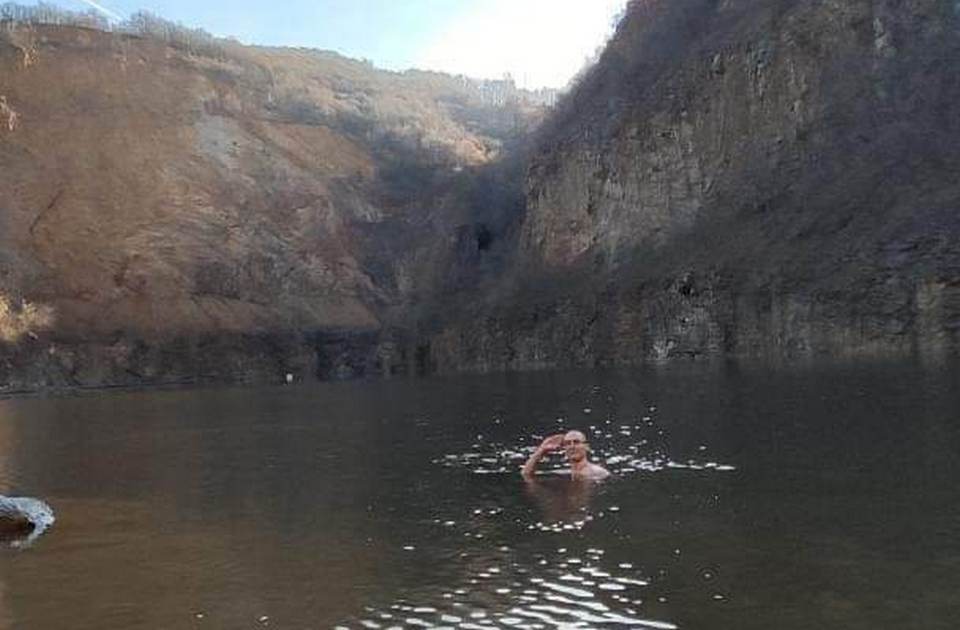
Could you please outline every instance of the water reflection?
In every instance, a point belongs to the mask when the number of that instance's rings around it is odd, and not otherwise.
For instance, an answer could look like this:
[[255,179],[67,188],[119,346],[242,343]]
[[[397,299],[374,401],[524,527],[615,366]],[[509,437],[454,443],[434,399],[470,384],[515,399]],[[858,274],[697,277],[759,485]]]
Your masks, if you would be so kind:
[[0,495],[5,495],[10,493],[12,489],[14,481],[11,450],[15,440],[13,423],[0,418]]
[[[40,494],[56,507],[61,521],[26,554],[0,555],[0,573],[22,576],[8,587],[7,598],[16,627],[56,628],[246,627],[265,616],[276,621],[335,618],[356,609],[362,600],[354,585],[369,583],[376,570],[381,545],[368,543],[361,517],[349,507],[376,470],[348,482],[349,492],[329,481],[325,456],[343,457],[353,438],[336,445],[338,434],[371,427],[333,428],[319,434],[303,423],[278,421],[289,416],[291,400],[274,395],[250,397],[250,392],[235,390],[212,393],[176,392],[119,395],[52,401],[10,401],[17,427],[29,427],[8,461],[17,467],[22,489]],[[36,606],[41,601],[55,601],[56,605]]]
[[6,589],[4,581],[4,576],[0,574],[0,630],[13,630],[12,616],[8,607],[6,596]]
[[598,483],[589,480],[571,479],[543,479],[534,478],[524,481],[524,487],[528,495],[534,499],[543,514],[542,518],[528,527],[549,531],[559,531],[580,529],[594,518],[589,509],[591,500],[598,489]]
[[550,553],[533,555],[505,548],[500,554],[464,563],[464,574],[461,580],[434,591],[420,588],[381,608],[367,607],[362,617],[346,621],[338,627],[395,628],[400,627],[459,628],[472,629],[504,626],[518,628],[621,626],[640,628],[674,629],[675,624],[642,616],[642,610],[649,580],[626,564],[617,565],[605,557],[604,549],[588,548],[577,551],[562,547]]
[[[960,572],[958,428],[958,381],[950,376],[889,369],[837,368],[787,373],[692,367],[689,371],[552,373],[263,389],[116,394],[77,399],[0,401],[0,475],[16,493],[42,497],[57,509],[58,524],[25,553],[0,550],[0,628],[119,629],[257,627],[591,627],[841,629],[952,627]],[[527,486],[518,471],[540,436],[581,428],[616,478],[599,485],[577,486],[565,477],[562,456]]]

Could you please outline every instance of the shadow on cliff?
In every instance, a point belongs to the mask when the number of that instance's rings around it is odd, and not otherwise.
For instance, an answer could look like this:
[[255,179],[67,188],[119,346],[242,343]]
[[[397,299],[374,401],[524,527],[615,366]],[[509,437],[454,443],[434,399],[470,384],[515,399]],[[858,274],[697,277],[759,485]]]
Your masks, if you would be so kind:
[[[634,0],[601,58],[536,135],[523,224],[534,225],[499,286],[462,309],[440,341],[441,363],[483,369],[638,362],[675,356],[911,353],[956,349],[960,298],[960,222],[956,213],[960,83],[954,69],[960,62],[960,13],[946,3],[926,0],[908,5],[886,1],[817,6],[795,0],[744,0],[739,2]],[[589,191],[581,195],[564,178],[571,176]]]
[[397,306],[387,317],[387,325],[399,327],[412,332],[429,328],[478,296],[488,294],[504,282],[517,255],[520,229],[526,205],[525,188],[527,167],[531,145],[528,136],[519,134],[504,143],[495,157],[481,165],[458,165],[449,161],[427,164],[408,153],[397,152],[381,162],[376,194],[383,206],[407,209],[375,225],[363,226],[369,235],[372,274],[390,284],[395,294],[402,296]]

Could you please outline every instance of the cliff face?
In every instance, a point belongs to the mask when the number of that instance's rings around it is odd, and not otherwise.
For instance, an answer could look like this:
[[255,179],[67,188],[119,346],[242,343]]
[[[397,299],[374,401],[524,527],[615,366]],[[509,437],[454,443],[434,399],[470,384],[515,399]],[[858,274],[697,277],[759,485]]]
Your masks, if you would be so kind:
[[773,357],[954,353],[960,324],[960,74],[960,7],[942,0],[856,0],[813,2],[782,0],[638,0],[633,2],[600,61],[545,125],[529,172],[527,208],[520,232],[513,288],[483,302],[482,316],[449,326],[433,341],[434,362],[450,368],[495,369],[560,365],[622,364],[677,356],[740,355]]
[[316,358],[329,332],[335,348],[344,334],[368,335],[384,330],[444,284],[435,272],[458,258],[457,230],[478,230],[471,204],[472,182],[489,174],[543,110],[517,100],[492,104],[477,87],[454,77],[429,73],[389,73],[325,52],[244,47],[226,42],[200,54],[149,38],[83,28],[0,24],[0,330],[0,383],[15,387],[153,382],[199,378],[310,376],[324,362],[339,365],[337,357]]
[[537,129],[543,110],[499,84],[482,86],[430,72],[387,73],[329,53],[208,42],[201,51],[152,38],[80,28],[0,26],[0,386],[7,389],[233,379],[334,378],[369,374],[623,364],[682,357],[940,356],[957,352],[960,308],[960,6],[952,0],[634,0],[598,63]]

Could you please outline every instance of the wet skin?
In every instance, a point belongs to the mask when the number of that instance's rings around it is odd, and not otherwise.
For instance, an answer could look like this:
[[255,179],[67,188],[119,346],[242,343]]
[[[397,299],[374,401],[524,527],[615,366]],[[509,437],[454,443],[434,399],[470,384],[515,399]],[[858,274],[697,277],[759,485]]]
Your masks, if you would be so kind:
[[606,469],[589,461],[589,446],[583,433],[575,430],[562,434],[555,434],[544,439],[525,464],[522,470],[522,474],[525,479],[530,480],[534,478],[536,468],[540,461],[549,453],[562,449],[570,465],[572,478],[582,480],[601,480],[611,475]]

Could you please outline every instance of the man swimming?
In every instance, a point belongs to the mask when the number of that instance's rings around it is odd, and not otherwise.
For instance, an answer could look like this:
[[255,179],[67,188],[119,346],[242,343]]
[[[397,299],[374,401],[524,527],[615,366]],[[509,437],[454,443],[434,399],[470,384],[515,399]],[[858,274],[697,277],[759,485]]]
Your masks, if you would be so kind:
[[530,480],[534,478],[536,468],[540,461],[550,452],[562,449],[570,465],[571,477],[576,480],[602,480],[611,475],[605,468],[588,460],[589,447],[586,440],[586,436],[580,431],[573,430],[563,434],[558,434],[546,437],[529,458],[522,468],[522,474],[525,479]]

